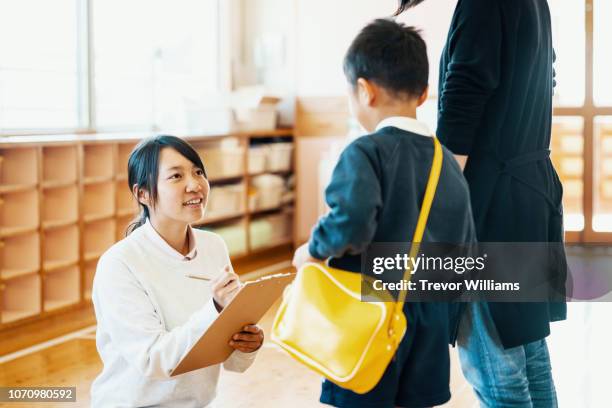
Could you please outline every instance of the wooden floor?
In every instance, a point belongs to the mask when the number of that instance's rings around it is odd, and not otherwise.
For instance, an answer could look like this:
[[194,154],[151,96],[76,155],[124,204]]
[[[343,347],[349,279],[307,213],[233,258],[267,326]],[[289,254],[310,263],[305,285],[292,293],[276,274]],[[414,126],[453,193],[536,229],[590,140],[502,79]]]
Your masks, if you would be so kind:
[[[296,363],[271,343],[266,340],[253,366],[244,374],[222,372],[215,406],[219,408],[285,408],[309,408],[325,405],[317,403],[320,389],[320,377]],[[77,403],[54,403],[52,407],[89,407],[90,400],[89,389],[91,383],[101,370],[102,366],[95,347],[94,331],[61,344],[0,365],[0,385],[5,386],[77,386]],[[475,406],[471,390],[462,378],[456,359],[453,363],[452,383],[453,399],[445,407],[463,408]],[[277,305],[275,305],[260,323],[264,330],[268,333]],[[31,404],[10,403],[4,405],[0,403],[0,407],[14,408],[21,407],[50,407],[49,403]]]
[[[600,408],[612,406],[608,391],[612,356],[609,350],[612,343],[612,331],[609,324],[612,308],[612,304],[570,304],[569,321],[555,325],[549,342],[554,374],[561,407],[583,407]],[[317,403],[321,378],[293,361],[267,340],[253,365],[245,374],[222,372],[216,404],[218,408],[271,408],[282,407],[301,408],[323,406]],[[102,368],[95,346],[95,327],[86,332],[82,332],[77,337],[51,347],[0,364],[0,386],[77,386],[77,402],[61,404],[54,403],[0,404],[8,408],[27,407],[88,407],[90,399],[89,392],[90,384]],[[461,374],[455,350],[451,350],[452,360],[451,387],[453,398],[443,407],[470,408],[477,406],[473,393]],[[270,310],[260,324],[268,332],[277,305]],[[240,273],[250,272],[254,269],[244,266]],[[266,267],[267,262],[256,263],[256,268]],[[3,338],[5,343],[11,339]]]

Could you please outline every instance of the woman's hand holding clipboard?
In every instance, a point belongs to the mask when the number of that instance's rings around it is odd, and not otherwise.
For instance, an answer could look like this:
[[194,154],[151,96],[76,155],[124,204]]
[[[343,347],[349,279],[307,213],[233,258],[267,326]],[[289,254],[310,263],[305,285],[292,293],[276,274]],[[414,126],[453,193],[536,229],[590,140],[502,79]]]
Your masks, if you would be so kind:
[[[243,286],[237,274],[230,270],[230,266],[226,264],[222,273],[215,278],[211,280],[211,288],[213,292],[213,298],[218,311],[221,312],[226,305],[230,303]],[[241,331],[234,334],[228,344],[232,348],[245,353],[250,353],[258,350],[263,343],[264,337],[263,330],[257,325],[250,324],[243,327]]]
[[267,276],[254,281],[242,283],[236,293],[232,294],[231,302],[227,303],[217,318],[183,358],[172,372],[172,376],[224,362],[235,349],[248,352],[257,350],[263,340],[263,332],[255,325],[272,305],[279,299],[287,285],[295,278],[294,273]]

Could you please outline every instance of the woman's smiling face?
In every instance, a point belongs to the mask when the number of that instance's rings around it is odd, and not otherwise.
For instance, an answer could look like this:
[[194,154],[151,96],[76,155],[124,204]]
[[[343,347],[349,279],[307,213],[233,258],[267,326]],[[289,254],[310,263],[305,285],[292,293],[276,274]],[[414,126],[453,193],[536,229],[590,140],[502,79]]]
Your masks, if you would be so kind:
[[159,163],[159,170],[157,184],[157,200],[153,207],[149,206],[152,216],[162,222],[175,221],[191,224],[202,219],[210,189],[208,181],[203,170],[172,148],[167,147],[160,150]]

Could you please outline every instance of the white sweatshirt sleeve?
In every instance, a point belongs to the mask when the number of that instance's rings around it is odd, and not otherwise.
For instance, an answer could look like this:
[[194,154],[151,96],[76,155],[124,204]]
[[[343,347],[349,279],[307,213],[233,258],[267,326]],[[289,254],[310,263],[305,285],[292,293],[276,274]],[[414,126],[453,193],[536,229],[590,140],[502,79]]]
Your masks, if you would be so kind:
[[186,323],[169,331],[165,329],[160,316],[144,288],[126,265],[122,261],[104,255],[98,263],[93,290],[93,301],[98,322],[98,329],[108,334],[113,345],[124,359],[136,368],[146,377],[160,379],[169,378],[170,373],[178,364],[181,359],[197,341],[218,316],[212,298],[198,311],[193,314]]
[[242,373],[248,369],[253,363],[257,355],[258,351],[250,353],[245,353],[235,349],[228,359],[223,363],[223,367],[225,370]]

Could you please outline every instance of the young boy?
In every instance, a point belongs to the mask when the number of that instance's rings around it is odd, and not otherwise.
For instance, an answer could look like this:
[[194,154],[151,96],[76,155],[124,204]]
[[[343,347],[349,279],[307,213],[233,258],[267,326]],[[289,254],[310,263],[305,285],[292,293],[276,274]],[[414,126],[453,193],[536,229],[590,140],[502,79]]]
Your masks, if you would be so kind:
[[[330,212],[320,219],[313,231],[309,242],[296,251],[293,264],[297,267],[308,261],[330,259],[330,266],[358,272],[361,268],[361,256],[374,242],[408,242],[412,239],[432,164],[434,149],[432,134],[425,124],[416,120],[416,110],[428,97],[428,63],[425,43],[415,29],[389,20],[379,19],[366,26],[354,40],[345,57],[344,70],[350,86],[350,106],[360,123],[370,134],[358,138],[343,151],[325,193]],[[451,319],[451,306],[446,303],[406,303],[404,307],[408,328],[395,357],[377,386],[363,396],[344,389],[328,381],[323,382],[321,402],[340,407],[360,408],[429,407],[446,403],[450,398],[449,384],[450,370],[448,341],[454,341],[456,322]],[[431,209],[423,242],[465,243],[474,241],[475,235],[467,184],[452,154],[444,148],[443,165],[435,198]]]

